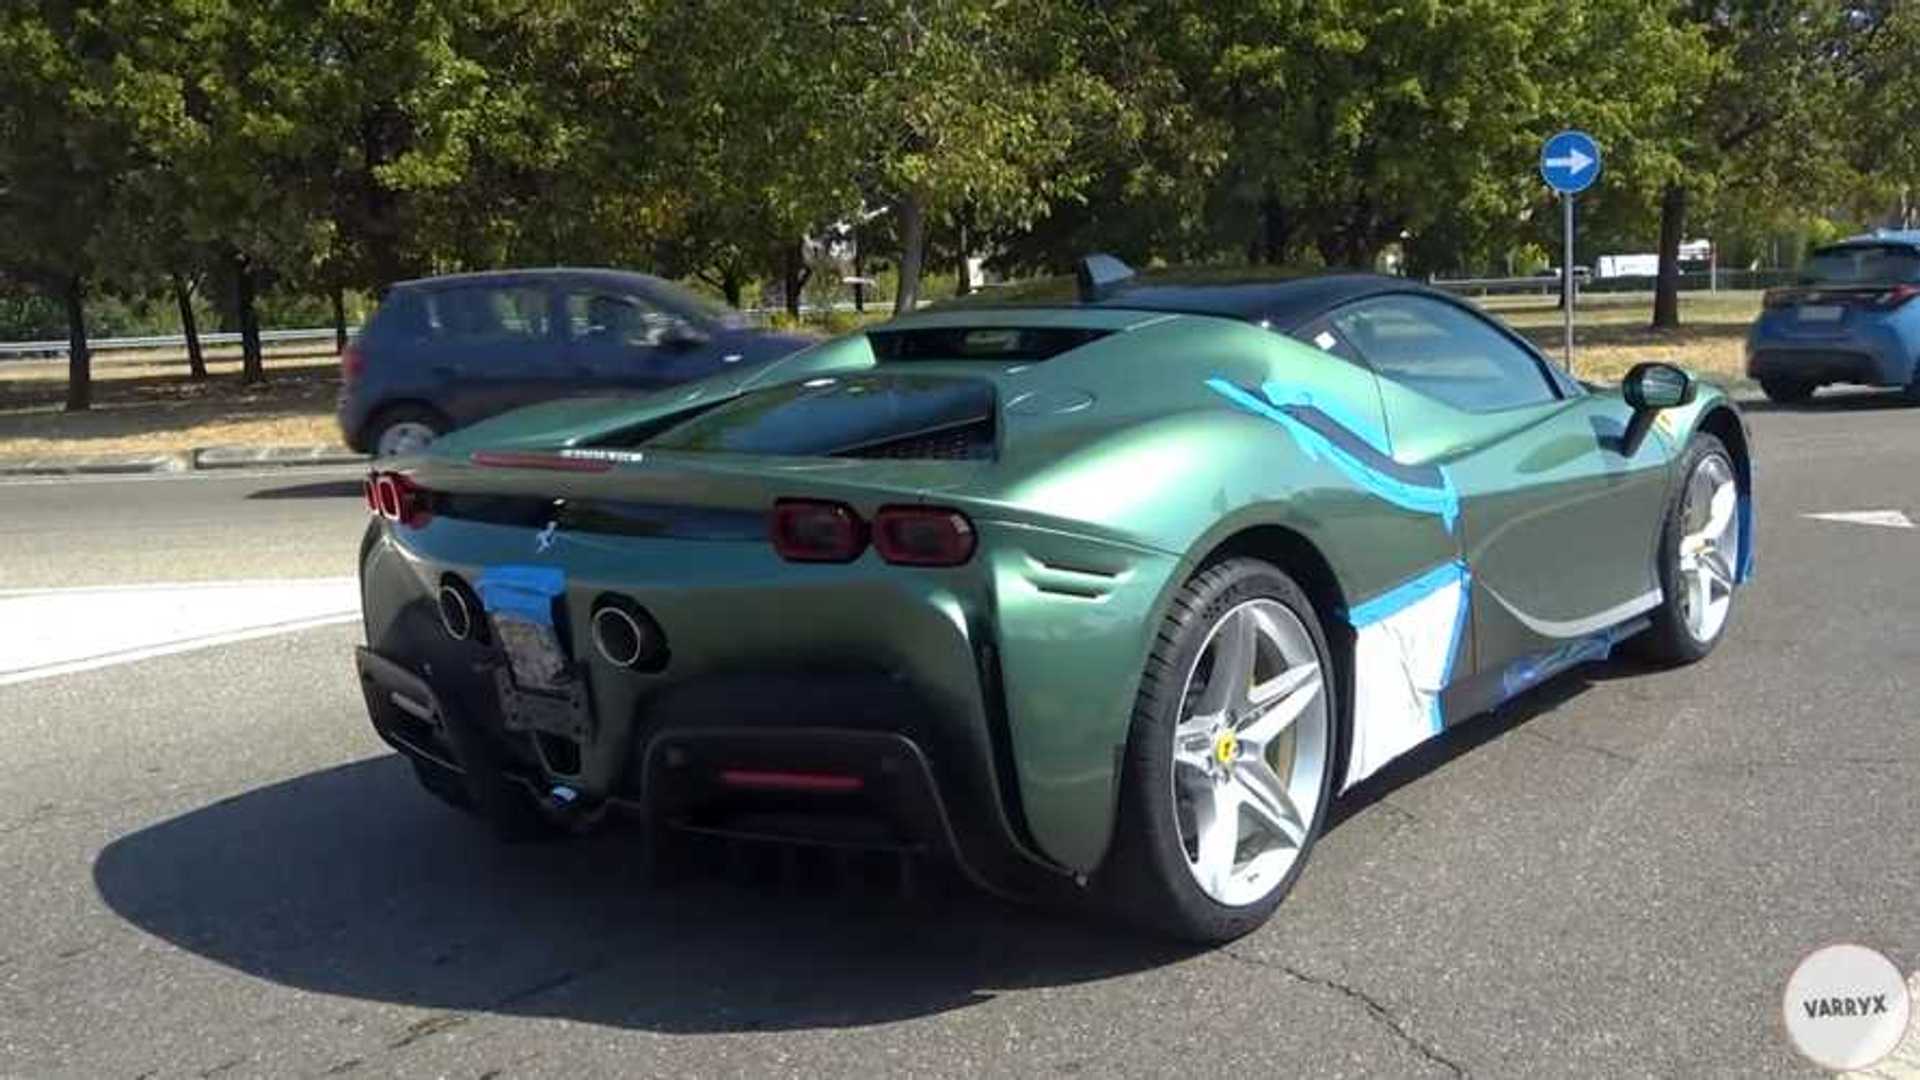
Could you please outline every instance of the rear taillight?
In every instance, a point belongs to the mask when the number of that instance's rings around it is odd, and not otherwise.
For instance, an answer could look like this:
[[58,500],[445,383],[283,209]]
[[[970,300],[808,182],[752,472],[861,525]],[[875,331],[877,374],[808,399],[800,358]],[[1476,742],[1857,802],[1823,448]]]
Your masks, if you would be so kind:
[[872,538],[874,547],[886,561],[898,564],[920,566],[955,566],[967,562],[975,550],[977,538],[970,521],[958,511],[943,508],[908,506],[882,507],[875,515]]
[[370,510],[382,518],[414,528],[423,527],[429,519],[428,493],[405,474],[389,472],[375,472],[364,482],[364,491]]
[[1888,309],[1900,307],[1920,294],[1920,285],[1909,283],[1900,283],[1878,296],[1874,302],[1877,307]]
[[771,526],[772,542],[777,552],[785,559],[804,562],[850,562],[861,554],[867,543],[866,523],[847,505],[835,502],[799,499],[776,500]]
[[357,344],[350,344],[341,352],[341,365],[343,382],[351,383],[355,381],[363,374],[365,367],[365,358]]

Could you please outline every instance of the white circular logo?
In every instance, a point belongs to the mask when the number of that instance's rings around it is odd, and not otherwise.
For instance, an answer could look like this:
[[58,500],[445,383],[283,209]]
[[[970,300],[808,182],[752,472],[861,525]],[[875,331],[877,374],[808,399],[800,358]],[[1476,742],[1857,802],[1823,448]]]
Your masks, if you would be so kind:
[[1880,952],[1855,944],[1837,944],[1819,949],[1802,960],[1786,984],[1783,1004],[1786,1030],[1797,1049],[1817,1066],[1836,1071],[1866,1069],[1892,1052],[1906,1033],[1911,1013],[1911,1000],[1905,983],[1895,965]]

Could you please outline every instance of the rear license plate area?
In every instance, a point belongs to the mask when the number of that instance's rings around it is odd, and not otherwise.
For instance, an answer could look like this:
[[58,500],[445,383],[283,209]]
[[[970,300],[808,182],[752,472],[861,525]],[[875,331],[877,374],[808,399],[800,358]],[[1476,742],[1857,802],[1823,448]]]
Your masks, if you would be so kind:
[[1796,320],[1805,323],[1836,323],[1843,319],[1845,311],[1844,305],[1834,304],[1810,304],[1799,306],[1796,310]]

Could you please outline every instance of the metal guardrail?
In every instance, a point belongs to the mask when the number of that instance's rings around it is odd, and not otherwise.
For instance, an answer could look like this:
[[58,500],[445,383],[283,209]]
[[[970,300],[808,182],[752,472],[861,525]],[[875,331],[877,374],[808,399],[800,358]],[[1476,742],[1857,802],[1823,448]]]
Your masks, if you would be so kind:
[[[1679,290],[1686,292],[1755,290],[1795,284],[1801,272],[1791,269],[1743,270],[1722,269],[1715,271],[1687,271],[1679,274]],[[1465,296],[1559,295],[1561,277],[1557,274],[1502,278],[1434,278],[1427,281],[1430,286]],[[1653,293],[1658,279],[1648,275],[1625,275],[1609,277],[1576,276],[1578,291],[1583,294],[1624,293]]]
[[[173,348],[185,350],[187,341],[183,334],[158,336],[91,339],[88,344],[93,354]],[[0,359],[65,358],[69,344],[64,338],[58,340],[0,343]],[[307,341],[334,340],[336,329],[320,328],[262,331],[259,336],[264,345]],[[242,336],[238,331],[199,334],[201,344],[208,347],[239,344]]]

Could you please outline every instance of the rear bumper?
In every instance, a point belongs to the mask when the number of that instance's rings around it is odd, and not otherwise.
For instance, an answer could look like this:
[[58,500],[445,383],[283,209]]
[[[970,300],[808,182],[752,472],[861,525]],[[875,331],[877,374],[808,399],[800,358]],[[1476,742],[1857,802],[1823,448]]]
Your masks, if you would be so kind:
[[[941,720],[938,706],[896,679],[879,672],[757,674],[697,679],[649,698],[634,719],[634,737],[611,786],[586,796],[592,806],[636,814],[658,826],[701,835],[850,850],[883,851],[948,859],[977,885],[1006,897],[1037,900],[1071,893],[1070,875],[1037,858],[1009,826],[990,775],[970,762],[965,738]],[[382,740],[411,760],[473,787],[516,785],[537,799],[569,779],[553,769],[552,754],[530,733],[510,730],[489,689],[496,667],[484,656],[452,657],[447,643],[422,642],[414,653],[390,641],[386,652],[356,648],[356,666],[373,728]]]
[[1753,352],[1748,358],[1747,373],[1751,378],[1803,381],[1811,383],[1850,383],[1877,386],[1903,385],[1907,380],[1901,377],[1904,373],[1890,370],[1893,366],[1874,354],[1840,348],[1790,348],[1768,347]]

